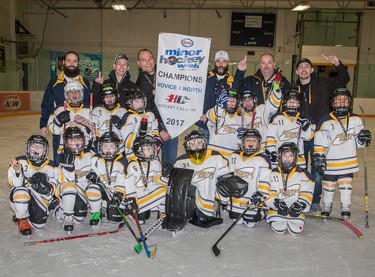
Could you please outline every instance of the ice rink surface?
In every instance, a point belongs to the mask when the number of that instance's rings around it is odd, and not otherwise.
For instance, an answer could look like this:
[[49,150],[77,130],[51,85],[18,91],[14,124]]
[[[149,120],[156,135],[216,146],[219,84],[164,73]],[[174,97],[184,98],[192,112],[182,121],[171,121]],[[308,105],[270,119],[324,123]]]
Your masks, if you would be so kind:
[[[0,216],[2,220],[0,228],[0,276],[171,276],[331,276],[375,276],[375,189],[374,185],[375,175],[375,142],[367,150],[367,160],[369,187],[369,218],[370,228],[365,228],[363,158],[363,150],[359,150],[360,172],[355,175],[354,180],[350,221],[363,232],[364,238],[359,240],[352,231],[341,223],[316,219],[307,219],[304,232],[295,238],[289,234],[279,235],[272,232],[268,224],[264,220],[254,229],[247,228],[243,225],[235,226],[231,231],[220,243],[221,255],[215,258],[211,253],[211,247],[231,223],[226,212],[223,214],[224,224],[204,230],[189,224],[185,229],[173,237],[169,231],[158,229],[149,237],[148,244],[157,244],[157,252],[154,259],[148,259],[144,251],[138,255],[134,250],[135,240],[127,229],[115,234],[29,246],[24,246],[24,242],[62,237],[67,236],[62,227],[62,222],[50,217],[44,230],[36,231],[29,239],[17,233],[17,225],[12,222],[12,213],[8,204],[8,195],[10,188],[7,182],[7,170],[11,157],[23,155],[25,142],[33,134],[38,134],[39,115],[24,116],[0,117],[0,174],[1,178],[0,195]],[[76,225],[72,235],[114,230],[118,225],[104,223],[96,230],[90,228],[87,217],[81,225]],[[332,216],[339,216],[339,193],[336,191]],[[367,127],[375,135],[375,118],[366,118]],[[152,214],[150,219],[142,228],[146,229],[156,218],[156,214]],[[131,223],[132,228],[138,233],[135,225]]]

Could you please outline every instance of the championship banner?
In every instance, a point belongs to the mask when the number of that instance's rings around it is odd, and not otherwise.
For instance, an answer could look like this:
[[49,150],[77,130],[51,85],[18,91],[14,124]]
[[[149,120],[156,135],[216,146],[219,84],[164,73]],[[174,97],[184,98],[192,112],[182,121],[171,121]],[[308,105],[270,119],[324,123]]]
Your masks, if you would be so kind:
[[203,105],[207,75],[208,63],[211,39],[168,33],[159,33],[156,85],[156,89],[155,102],[169,134],[174,138],[183,132],[200,119],[203,112]]

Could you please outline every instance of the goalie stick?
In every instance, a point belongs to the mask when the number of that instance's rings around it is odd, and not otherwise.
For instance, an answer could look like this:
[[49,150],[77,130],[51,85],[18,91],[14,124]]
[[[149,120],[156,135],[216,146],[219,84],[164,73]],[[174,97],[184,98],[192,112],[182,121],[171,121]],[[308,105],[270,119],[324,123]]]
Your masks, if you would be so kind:
[[[367,167],[367,157],[366,150],[367,146],[365,144],[364,153],[364,189],[365,194],[364,198],[365,202],[365,228],[369,228],[368,208],[368,186]],[[359,107],[362,113],[363,119],[364,129],[366,129],[365,117],[365,113],[361,105],[359,105]]]
[[[164,215],[162,216],[156,221],[147,229],[146,230],[145,232],[144,230],[144,236],[147,241],[147,238],[156,230],[162,225],[163,221],[166,216],[167,215]],[[138,239],[141,240],[141,238]]]
[[350,222],[347,220],[342,218],[329,216],[325,216],[320,214],[316,214],[310,215],[311,214],[306,214],[304,215],[308,218],[314,218],[318,219],[329,220],[333,221],[340,222],[351,230],[355,233],[357,237],[361,239],[364,238],[363,234]]
[[33,241],[29,242],[24,242],[24,246],[38,245],[41,244],[54,242],[61,241],[71,240],[83,238],[100,236],[105,235],[117,233],[122,231],[123,229],[124,223],[121,223],[116,230],[108,231],[94,233],[86,234],[71,236],[57,238],[42,240]]

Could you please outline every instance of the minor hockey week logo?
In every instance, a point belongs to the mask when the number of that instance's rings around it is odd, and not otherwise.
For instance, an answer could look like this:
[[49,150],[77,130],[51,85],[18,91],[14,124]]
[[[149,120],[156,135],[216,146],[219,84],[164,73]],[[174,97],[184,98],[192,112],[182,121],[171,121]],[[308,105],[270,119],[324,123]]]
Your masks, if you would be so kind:
[[2,105],[4,110],[7,110],[12,111],[20,109],[22,104],[20,97],[17,95],[11,95],[4,98],[3,101]]

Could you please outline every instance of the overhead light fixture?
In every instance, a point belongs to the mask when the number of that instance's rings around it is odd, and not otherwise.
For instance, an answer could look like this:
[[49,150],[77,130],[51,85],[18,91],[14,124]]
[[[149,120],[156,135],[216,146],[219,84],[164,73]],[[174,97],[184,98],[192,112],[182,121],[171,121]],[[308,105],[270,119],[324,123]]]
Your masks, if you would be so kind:
[[122,1],[118,3],[117,1],[113,0],[112,2],[112,6],[113,10],[114,10],[118,11],[127,10],[126,6],[124,5]]
[[310,8],[309,2],[305,1],[301,1],[303,2],[298,2],[292,9],[292,11],[296,11],[299,12],[304,11]]

